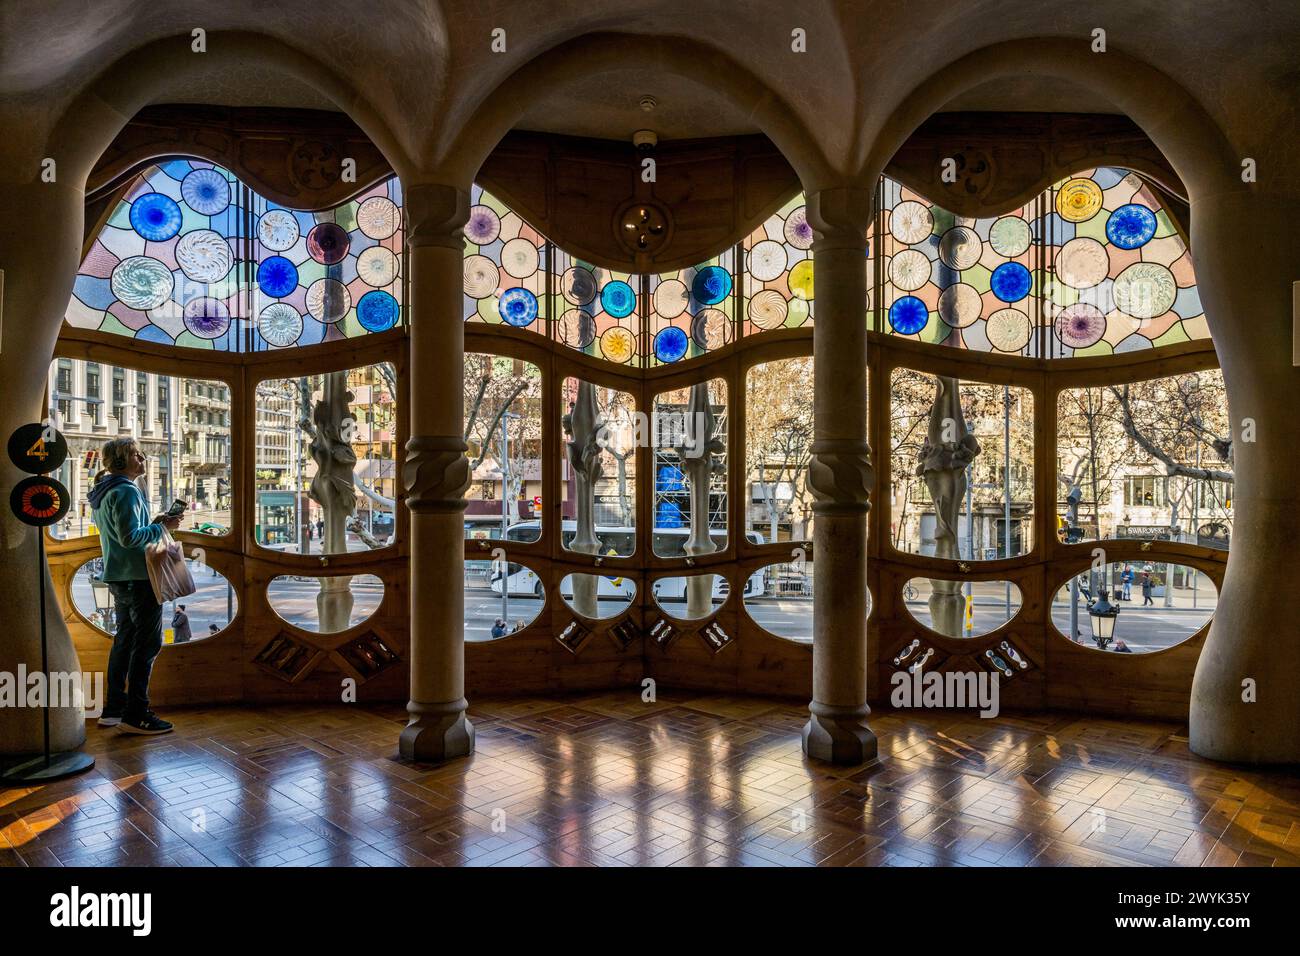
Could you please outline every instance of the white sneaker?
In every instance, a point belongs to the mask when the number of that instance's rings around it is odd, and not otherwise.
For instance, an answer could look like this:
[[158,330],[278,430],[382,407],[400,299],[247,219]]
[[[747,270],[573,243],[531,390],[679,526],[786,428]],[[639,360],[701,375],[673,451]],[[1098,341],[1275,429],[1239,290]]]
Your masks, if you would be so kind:
[[121,723],[122,717],[102,716],[97,720],[97,726],[101,728],[109,728],[117,726]]

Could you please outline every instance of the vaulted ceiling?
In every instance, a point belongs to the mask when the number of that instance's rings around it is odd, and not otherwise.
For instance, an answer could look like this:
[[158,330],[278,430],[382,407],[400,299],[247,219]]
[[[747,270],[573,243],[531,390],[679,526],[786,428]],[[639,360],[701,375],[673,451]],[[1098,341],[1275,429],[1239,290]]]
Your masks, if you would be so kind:
[[[810,138],[832,168],[846,167],[914,89],[965,55],[1002,42],[1027,52],[1048,37],[1090,46],[1095,29],[1105,30],[1108,52],[1095,54],[1099,69],[1115,52],[1155,68],[1186,90],[1243,154],[1280,157],[1295,148],[1296,103],[1300,102],[1300,6],[1287,0],[1205,0],[1183,3],[1106,0],[1090,3],[1001,0],[862,2],[763,0],[555,0],[526,4],[511,0],[328,0],[272,4],[256,0],[49,0],[41,4],[0,0],[0,117],[25,135],[0,140],[0,160],[23,163],[48,151],[50,133],[65,110],[118,63],[149,82],[148,101],[329,109],[371,114],[414,165],[449,149],[472,117],[521,96],[515,128],[618,139],[646,126],[668,139],[757,132],[764,109],[788,117],[792,129]],[[1119,112],[1117,104],[1085,87],[1030,71],[978,85],[959,94],[944,109]],[[181,70],[162,54],[184,45],[197,27],[207,31],[207,50]],[[544,88],[507,82],[513,74],[545,62],[550,52],[564,67],[547,74]],[[714,79],[743,70],[750,101],[726,95]],[[666,69],[666,57],[680,47],[696,67],[691,77]],[[300,62],[315,64],[330,84],[301,79]],[[600,48],[631,36],[642,37],[602,60]],[[791,52],[791,33],[805,31],[808,53]],[[505,51],[493,51],[495,30],[504,30]],[[658,104],[647,114],[639,102],[648,93]],[[107,88],[121,80],[109,72]]]

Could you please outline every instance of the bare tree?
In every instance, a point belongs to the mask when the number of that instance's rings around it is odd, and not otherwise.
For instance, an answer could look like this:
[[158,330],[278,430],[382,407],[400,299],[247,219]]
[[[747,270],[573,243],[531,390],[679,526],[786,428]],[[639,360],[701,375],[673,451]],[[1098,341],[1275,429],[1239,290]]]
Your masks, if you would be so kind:
[[[746,381],[746,457],[753,498],[761,498],[768,523],[768,541],[777,540],[779,525],[789,519],[796,506],[807,499],[806,473],[810,460],[813,435],[812,362],[811,358],[796,358],[766,363],[751,370]],[[780,495],[784,488],[789,488],[789,496]]]

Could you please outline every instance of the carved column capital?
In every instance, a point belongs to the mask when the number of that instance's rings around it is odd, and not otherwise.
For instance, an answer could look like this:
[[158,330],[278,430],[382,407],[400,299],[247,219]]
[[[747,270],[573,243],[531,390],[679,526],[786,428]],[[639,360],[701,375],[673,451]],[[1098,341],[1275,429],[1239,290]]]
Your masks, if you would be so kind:
[[807,486],[814,499],[813,511],[820,514],[835,514],[866,513],[870,507],[870,496],[874,483],[874,472],[871,462],[869,445],[864,441],[841,439],[822,439],[814,442],[808,467]]
[[471,481],[470,465],[465,455],[468,446],[461,438],[449,436],[417,436],[409,439],[406,446],[407,452],[402,468],[403,483],[407,492],[406,506],[414,513],[463,511],[466,506],[464,495]]
[[433,183],[411,185],[404,191],[404,202],[407,225],[407,242],[411,247],[440,246],[460,250],[463,246],[463,228],[468,219],[470,205],[468,191],[455,186]]
[[808,221],[815,233],[813,252],[835,249],[863,249],[866,245],[866,235],[871,223],[875,194],[873,190],[844,187],[822,189],[806,196],[806,210]]

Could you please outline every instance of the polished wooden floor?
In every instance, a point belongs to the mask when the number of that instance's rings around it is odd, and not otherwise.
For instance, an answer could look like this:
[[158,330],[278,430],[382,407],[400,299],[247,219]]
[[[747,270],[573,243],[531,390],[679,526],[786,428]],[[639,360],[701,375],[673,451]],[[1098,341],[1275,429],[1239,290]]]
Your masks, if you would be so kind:
[[1112,865],[1268,866],[1300,863],[1300,775],[1214,765],[1190,755],[1181,728],[1171,724],[1049,714],[993,719],[917,711],[873,714],[882,759],[870,767],[832,770],[803,759],[798,740],[806,709],[764,699],[681,695],[643,704],[638,689],[576,698],[485,700],[473,704],[479,747],[474,757],[442,767],[404,765],[393,757],[404,712],[400,706],[256,707],[168,710],[179,731],[157,738],[127,737],[89,725],[88,749],[98,760],[93,772],[41,788],[0,790],[0,864],[15,866],[102,865],[530,865],[967,865],[971,866]]

